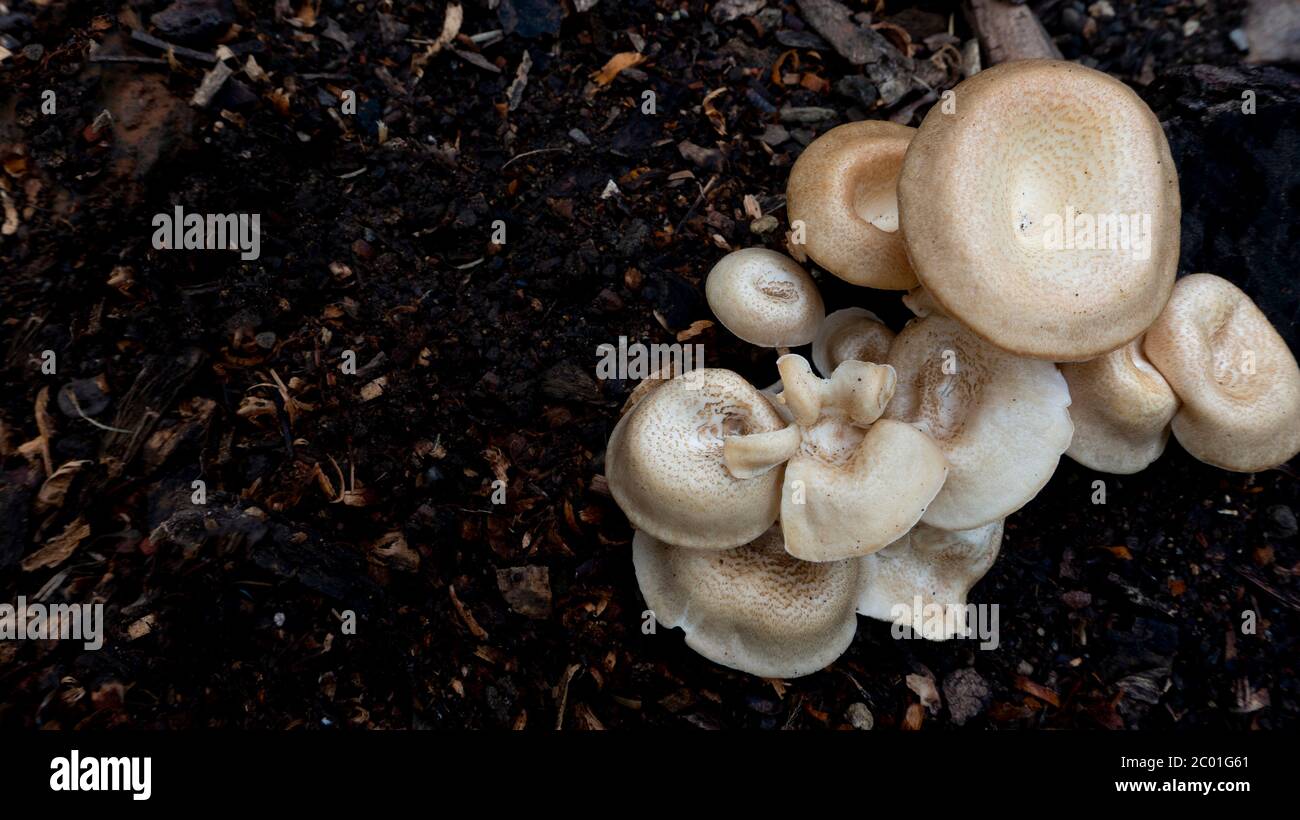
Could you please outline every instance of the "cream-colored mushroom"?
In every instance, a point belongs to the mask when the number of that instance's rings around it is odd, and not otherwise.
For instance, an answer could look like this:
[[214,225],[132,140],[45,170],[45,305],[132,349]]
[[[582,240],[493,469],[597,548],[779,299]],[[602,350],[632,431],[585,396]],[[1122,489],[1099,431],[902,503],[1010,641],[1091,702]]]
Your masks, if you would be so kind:
[[633,543],[633,559],[638,585],[658,625],[683,628],[688,646],[710,660],[734,669],[767,678],[792,678],[817,672],[836,660],[850,645],[856,630],[855,608],[861,569],[857,561],[810,563],[797,560],[784,552],[780,527],[773,527],[745,546],[723,551],[697,551],[667,544],[643,532],[636,533]]
[[823,300],[813,279],[798,263],[783,254],[764,248],[747,248],[727,254],[710,270],[705,283],[706,299],[714,313],[726,328],[743,340],[762,347],[792,347],[811,342],[825,316]]
[[868,554],[894,541],[914,525],[943,485],[948,468],[936,443],[908,424],[878,419],[893,392],[895,376],[890,367],[851,360],[841,364],[828,381],[815,376],[802,356],[786,355],[777,361],[785,388],[784,398],[800,427],[800,447],[786,465],[781,502],[781,522],[789,554],[806,561],[831,561]]
[[883,362],[895,334],[872,312],[863,308],[851,307],[830,313],[822,323],[812,344],[812,358],[818,372],[824,376],[830,376],[841,362],[852,360],[867,362]]
[[1054,361],[1082,361],[1105,354],[1140,336],[1156,318],[1172,290],[1179,254],[1180,199],[1176,171],[1159,120],[1130,87],[1108,75],[1071,62],[1030,59],[994,66],[964,81],[954,89],[953,106],[934,105],[911,140],[898,183],[900,225],[917,278],[943,309],[990,343],[1017,354]]
[[898,229],[897,180],[907,146],[915,129],[883,121],[860,121],[837,126],[810,143],[792,167],[787,184],[787,215],[793,228],[802,222],[806,242],[804,250],[815,262],[838,277],[857,285],[886,289],[907,289],[917,284]]
[[1201,461],[1232,471],[1255,472],[1287,462],[1300,451],[1300,369],[1292,352],[1253,301],[1231,282],[1210,274],[1198,273],[1180,279],[1164,311],[1148,331],[1144,343],[1145,353],[1183,403],[1172,423],[1173,433],[1183,447]]
[[998,554],[1002,538],[1004,521],[999,520],[972,530],[948,531],[920,524],[886,548],[862,558],[862,583],[857,606],[858,613],[876,619],[912,627],[915,633],[934,641],[968,636],[968,626],[965,607],[969,591],[992,566]]
[[917,317],[924,318],[932,314],[946,315],[930,294],[922,287],[917,287],[907,292],[902,298],[903,303]]
[[1047,482],[1070,443],[1073,430],[1068,411],[1070,396],[1064,379],[1052,363],[1011,355],[986,343],[951,318],[935,315],[912,321],[896,338],[887,361],[897,370],[897,389],[884,417],[909,423],[936,441],[951,468],[946,483],[921,520],[932,526],[953,530],[972,529],[1006,517],[1032,499]]
[[[778,452],[781,437],[765,437],[739,452],[736,465],[748,478],[734,476],[726,466],[725,449],[730,438],[781,432],[788,424],[760,391],[732,371],[701,368],[676,377],[645,393],[616,425],[607,446],[605,470],[612,496],[636,528],[676,545],[706,549],[727,549],[749,542],[763,533],[777,519],[783,470],[774,468],[789,455]],[[775,462],[766,468],[759,461],[763,452]],[[797,437],[783,439],[788,446],[797,445]]]
[[1178,409],[1178,400],[1168,383],[1142,353],[1142,341],[1138,339],[1111,353],[1087,362],[1062,365],[1060,369],[1069,387],[1071,402],[1069,413],[1074,426],[1074,437],[1066,454],[1079,463],[1094,470],[1115,474],[1131,474],[1141,471],[1163,453],[1170,433],[1170,423]]

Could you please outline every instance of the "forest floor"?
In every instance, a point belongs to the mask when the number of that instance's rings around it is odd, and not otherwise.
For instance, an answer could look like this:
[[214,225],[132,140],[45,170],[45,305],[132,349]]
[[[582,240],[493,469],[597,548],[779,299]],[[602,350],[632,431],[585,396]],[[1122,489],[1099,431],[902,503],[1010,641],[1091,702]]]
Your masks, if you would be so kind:
[[[776,380],[774,357],[709,324],[702,278],[728,248],[784,245],[784,179],[803,146],[834,124],[870,116],[916,125],[939,92],[961,79],[961,47],[973,34],[956,4],[932,0],[847,4],[890,48],[890,64],[856,65],[804,20],[829,1],[470,0],[453,38],[444,1],[0,2],[0,388],[0,601],[104,602],[109,636],[99,652],[72,642],[0,642],[0,727],[623,727],[645,725],[814,728],[875,727],[1293,727],[1300,724],[1299,482],[1293,467],[1243,476],[1199,464],[1172,441],[1164,458],[1137,476],[1100,477],[1066,459],[1042,494],[1008,520],[1000,558],[971,599],[1000,606],[1001,647],[892,640],[889,625],[861,618],[855,643],[829,670],[780,684],[732,671],[696,656],[674,629],[646,636],[630,552],[631,530],[601,476],[604,445],[631,383],[595,379],[598,345],[628,340],[703,343],[709,365],[732,368],[761,386]],[[1185,216],[1182,273],[1208,269],[1242,284],[1296,349],[1299,307],[1289,212],[1300,180],[1300,80],[1286,69],[1248,66],[1242,0],[1031,1],[1061,52],[1130,82],[1163,118],[1182,177]],[[180,206],[188,212],[261,214],[261,255],[154,250],[152,218]],[[899,329],[908,315],[895,293],[857,289],[818,271],[828,309],[862,304]],[[1255,119],[1236,117],[1244,88],[1259,92]],[[1093,504],[1095,479],[1106,480],[1106,503]],[[505,504],[492,503],[495,480],[506,481]],[[201,479],[207,504],[190,503]]]

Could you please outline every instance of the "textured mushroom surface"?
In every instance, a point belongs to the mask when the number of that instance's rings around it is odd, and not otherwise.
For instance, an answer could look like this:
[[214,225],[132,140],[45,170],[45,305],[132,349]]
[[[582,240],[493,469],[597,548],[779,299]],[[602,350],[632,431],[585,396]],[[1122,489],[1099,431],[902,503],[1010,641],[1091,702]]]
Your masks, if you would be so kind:
[[1130,88],[1105,74],[1067,61],[1029,60],[993,66],[955,87],[954,108],[937,105],[929,111],[909,146],[899,180],[900,224],[917,277],[946,314],[957,318],[990,343],[1017,354],[1054,361],[1082,361],[1105,354],[1138,337],[1154,321],[1170,295],[1178,262],[1180,205],[1177,175],[1162,128],[1154,114]]
[[1109,354],[1087,362],[1062,365],[1060,369],[1068,384],[1071,398],[1070,416],[1074,426],[1074,437],[1066,454],[1082,465],[1098,471],[1115,474],[1132,474],[1140,471],[1158,458],[1164,451],[1179,402],[1170,386],[1142,352],[1140,338]]
[[887,361],[897,370],[897,388],[884,417],[910,423],[936,441],[950,465],[947,481],[924,515],[924,523],[950,530],[975,528],[1006,517],[1032,499],[1053,475],[1060,457],[1070,445],[1073,429],[1069,414],[1070,396],[1064,378],[1052,363],[1016,356],[989,345],[951,318],[933,315],[911,322],[896,338]]
[[920,524],[884,549],[862,558],[862,584],[856,611],[865,616],[899,624],[913,624],[922,636],[932,640],[943,640],[965,635],[966,618],[964,610],[958,618],[930,619],[924,617],[927,608],[943,607],[944,611],[965,606],[969,591],[992,566],[999,552],[1004,522],[1000,520],[972,530],[948,531]]
[[777,517],[783,468],[778,467],[751,478],[737,478],[725,467],[724,450],[726,437],[780,431],[788,425],[764,395],[733,371],[701,368],[673,379],[644,394],[616,425],[606,448],[606,473],[612,495],[634,526],[668,542],[687,547],[725,549],[749,542],[768,529]]
[[830,313],[821,324],[812,345],[812,358],[818,372],[823,376],[830,376],[843,361],[883,362],[895,335],[873,312],[862,308],[850,307]]
[[897,182],[905,151],[915,129],[883,121],[862,121],[837,126],[810,143],[792,167],[787,184],[787,215],[792,225],[801,220],[805,226],[806,252],[821,267],[854,284],[885,289],[908,289],[917,283],[899,232]]
[[1253,301],[1233,284],[1215,275],[1200,273],[1179,280],[1167,307],[1146,334],[1144,351],[1183,403],[1172,423],[1173,433],[1183,447],[1196,458],[1220,468],[1240,472],[1254,472],[1284,463],[1300,452],[1300,369],[1292,352]]
[[747,248],[727,254],[710,270],[705,285],[706,299],[712,310],[725,327],[741,339],[761,347],[794,347],[812,341],[825,316],[823,300],[812,278],[797,262],[781,253],[763,248]]
[[812,563],[796,560],[784,551],[780,527],[773,527],[747,545],[724,551],[692,550],[664,543],[641,531],[633,539],[633,559],[637,581],[649,607],[659,625],[683,628],[689,647],[712,661],[747,673],[772,678],[797,677],[819,671],[840,656],[851,643],[856,630],[856,607],[861,565],[853,560],[830,563]]

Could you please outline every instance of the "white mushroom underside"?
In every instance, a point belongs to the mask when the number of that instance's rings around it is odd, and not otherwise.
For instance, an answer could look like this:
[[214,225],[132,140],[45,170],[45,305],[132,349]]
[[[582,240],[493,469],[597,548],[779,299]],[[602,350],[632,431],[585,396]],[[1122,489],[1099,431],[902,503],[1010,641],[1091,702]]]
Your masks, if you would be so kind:
[[897,390],[884,416],[910,423],[936,440],[951,468],[945,485],[921,519],[932,526],[955,530],[975,528],[1006,517],[1032,499],[1048,481],[1071,441],[1073,429],[1068,412],[1070,396],[1064,379],[1054,364],[1015,356],[990,346],[949,318],[935,315],[911,322],[895,340],[888,361],[897,370]]
[[[944,640],[968,635],[968,621],[965,607],[968,593],[993,564],[999,551],[1004,522],[1000,520],[976,529],[952,532],[921,524],[884,549],[862,558],[862,582],[857,608],[861,615],[898,624],[911,624],[919,635],[932,640]],[[931,611],[941,607],[945,617],[935,619]]]

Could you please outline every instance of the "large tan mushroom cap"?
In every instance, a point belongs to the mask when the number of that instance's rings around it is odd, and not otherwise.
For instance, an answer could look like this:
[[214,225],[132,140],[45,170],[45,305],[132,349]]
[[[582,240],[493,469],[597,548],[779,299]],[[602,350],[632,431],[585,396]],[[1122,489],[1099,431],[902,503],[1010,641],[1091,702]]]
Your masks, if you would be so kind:
[[770,469],[752,478],[737,478],[726,468],[724,452],[727,437],[779,431],[788,426],[765,396],[734,372],[718,369],[699,369],[670,380],[643,395],[615,426],[606,450],[606,474],[613,497],[635,527],[676,545],[705,549],[727,549],[749,542],[763,533],[778,517],[782,468]]
[[683,628],[689,647],[716,663],[766,678],[788,678],[811,674],[829,665],[849,647],[856,630],[855,606],[861,568],[857,561],[807,563],[788,556],[783,547],[780,527],[773,527],[749,544],[727,551],[697,551],[665,544],[640,531],[633,540],[633,559],[638,584],[659,625]]
[[792,167],[787,184],[787,215],[792,225],[799,220],[805,224],[806,254],[831,273],[854,284],[884,289],[907,289],[917,284],[898,229],[897,181],[903,157],[915,129],[889,122],[863,121],[841,125],[826,132],[807,147]]
[[972,529],[1006,517],[1032,499],[1047,482],[1070,443],[1073,430],[1068,410],[1071,399],[1064,379],[1054,364],[1012,355],[987,344],[951,318],[935,315],[912,321],[897,337],[887,360],[897,371],[897,388],[884,416],[912,424],[937,442],[950,466],[947,481],[922,518],[925,523],[948,530]]
[[1000,520],[971,530],[949,531],[920,524],[885,549],[862,558],[862,584],[857,606],[858,614],[898,624],[912,624],[923,637],[933,640],[944,640],[965,635],[967,623],[964,610],[957,619],[932,620],[924,617],[927,608],[942,607],[944,611],[965,607],[969,591],[992,566],[998,554],[1002,538],[1004,521]]
[[[1056,361],[1083,361],[1114,350],[1142,334],[1163,308],[1173,286],[1179,251],[1180,200],[1176,172],[1160,122],[1131,89],[1105,74],[1070,62],[1030,60],[999,64],[957,85],[952,114],[933,106],[910,144],[899,181],[900,219],[907,249],[919,280],[947,314],[957,318],[990,343],[1020,355]],[[1087,214],[1098,227],[1090,238],[1065,226],[1077,214]],[[1137,245],[1127,231],[1134,214],[1138,216]]]
[[727,329],[743,340],[762,347],[792,347],[811,342],[825,316],[823,300],[813,279],[797,262],[781,253],[763,248],[747,248],[727,254],[710,270],[705,285],[706,300],[717,317]]
[[1141,471],[1163,453],[1170,433],[1170,423],[1178,409],[1178,399],[1167,382],[1142,353],[1142,340],[1138,339],[1111,353],[1088,362],[1062,365],[1060,369],[1068,385],[1071,399],[1070,416],[1074,426],[1074,437],[1066,454],[1084,466],[1106,473],[1129,474]]
[[1193,274],[1178,281],[1167,307],[1147,333],[1143,350],[1184,404],[1172,421],[1172,432],[1185,449],[1196,458],[1221,468],[1239,472],[1255,472],[1287,462],[1300,451],[1300,369],[1292,352],[1253,301],[1233,284],[1212,274]]
[[819,373],[828,378],[842,362],[853,360],[865,362],[883,362],[895,335],[873,312],[862,308],[851,307],[836,311],[826,316],[818,330],[812,346],[812,359]]

